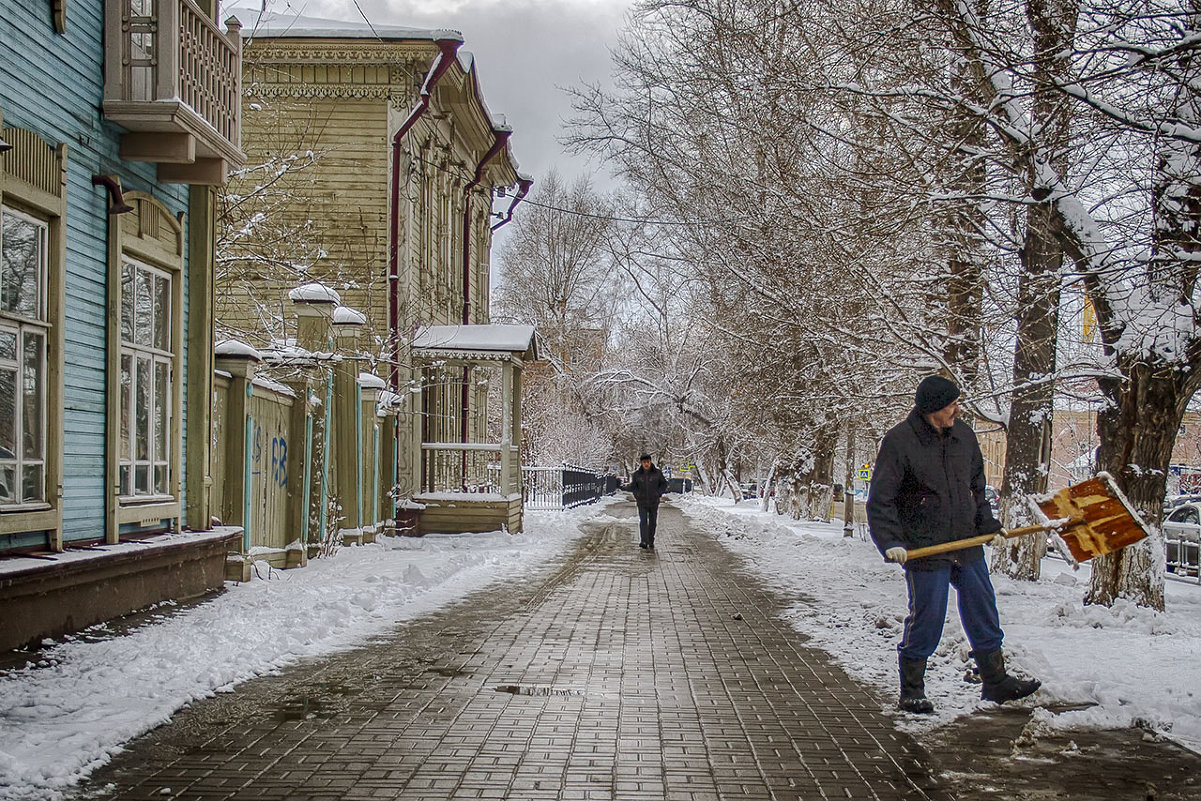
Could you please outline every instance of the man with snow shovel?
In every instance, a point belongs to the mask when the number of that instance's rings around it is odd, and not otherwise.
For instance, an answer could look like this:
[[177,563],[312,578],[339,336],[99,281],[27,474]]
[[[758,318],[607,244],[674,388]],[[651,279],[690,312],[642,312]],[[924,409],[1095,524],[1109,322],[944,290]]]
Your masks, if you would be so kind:
[[928,659],[939,643],[947,610],[950,585],[956,587],[960,617],[983,681],[982,698],[999,703],[1024,698],[1037,690],[1041,682],[1016,678],[1006,673],[1001,647],[1003,636],[982,545],[908,561],[908,550],[1001,531],[1002,524],[994,518],[984,492],[985,483],[982,454],[974,431],[959,419],[959,389],[952,381],[937,375],[923,379],[916,390],[914,410],[885,435],[876,460],[867,503],[867,515],[872,539],[888,561],[904,564],[908,590],[909,609],[899,650],[900,690],[899,710],[927,715],[935,710],[925,695],[923,682]]

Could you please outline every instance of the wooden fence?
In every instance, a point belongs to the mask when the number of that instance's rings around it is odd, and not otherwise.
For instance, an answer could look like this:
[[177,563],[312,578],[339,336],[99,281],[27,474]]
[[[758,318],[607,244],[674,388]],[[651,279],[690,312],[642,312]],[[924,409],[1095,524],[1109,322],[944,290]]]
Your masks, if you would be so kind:
[[346,543],[372,541],[380,530],[394,524],[393,506],[395,413],[379,410],[383,382],[371,374],[358,374],[355,360],[317,357],[285,363],[267,358],[239,342],[218,345],[213,405],[213,466],[212,507],[222,523],[244,527],[241,559],[231,560],[231,578],[249,574],[251,562],[265,560],[277,567],[293,567]]

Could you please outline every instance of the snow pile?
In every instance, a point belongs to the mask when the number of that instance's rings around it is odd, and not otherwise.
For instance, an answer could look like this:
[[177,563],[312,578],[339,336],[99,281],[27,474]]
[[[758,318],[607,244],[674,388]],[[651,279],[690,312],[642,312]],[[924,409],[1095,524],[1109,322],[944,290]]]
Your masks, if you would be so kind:
[[[1045,559],[1041,582],[1016,582],[1002,575],[992,575],[1004,630],[1007,665],[1014,672],[1039,678],[1044,686],[1025,705],[1081,705],[1080,709],[1056,713],[1046,707],[1036,710],[1036,723],[1043,729],[1062,729],[1139,727],[1168,737],[1201,753],[1201,642],[1201,584],[1170,580],[1167,585],[1167,612],[1161,613],[1121,601],[1110,608],[1082,604],[1089,580],[1087,564],[1075,572],[1058,559]],[[843,535],[841,523],[797,522],[759,509],[757,504],[695,497],[681,503],[689,515],[776,587],[800,599],[787,613],[790,623],[855,677],[879,688],[884,708],[893,709],[897,689],[896,651],[906,613],[906,591],[902,568],[884,563],[871,541]],[[918,732],[943,724],[980,706],[979,685],[965,682],[970,650],[952,598],[942,640],[927,672],[927,694],[937,706],[936,716],[899,718],[902,726]]]
[[[605,503],[563,512],[530,512],[523,534],[430,535],[423,538],[386,538],[375,544],[341,549],[333,558],[312,560],[305,569],[263,572],[267,579],[227,586],[227,592],[195,607],[165,614],[125,635],[92,642],[76,636],[43,648],[36,664],[0,673],[0,800],[52,798],[105,762],[126,741],[166,721],[183,705],[304,659],[351,648],[375,637],[387,635],[398,623],[432,611],[490,583],[523,574],[564,553],[580,534],[579,522],[602,513]],[[104,635],[104,625],[89,630],[89,639]]]

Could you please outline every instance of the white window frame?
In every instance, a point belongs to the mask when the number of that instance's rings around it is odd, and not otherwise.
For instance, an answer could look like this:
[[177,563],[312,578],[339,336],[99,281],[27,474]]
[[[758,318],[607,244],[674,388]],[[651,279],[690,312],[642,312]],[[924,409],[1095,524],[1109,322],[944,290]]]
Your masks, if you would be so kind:
[[[50,510],[47,476],[48,464],[48,416],[50,401],[47,351],[51,334],[48,316],[48,296],[51,242],[49,221],[23,212],[4,202],[0,207],[0,222],[5,217],[12,217],[35,226],[40,232],[40,260],[37,279],[38,293],[35,312],[36,316],[32,318],[0,310],[0,331],[11,333],[16,339],[15,356],[13,360],[0,358],[0,365],[17,373],[14,397],[14,441],[15,451],[13,457],[0,460],[0,464],[13,467],[15,488],[19,499],[14,502],[0,503],[0,511]],[[38,361],[38,373],[40,377],[39,424],[40,457],[26,457],[24,451],[25,428],[23,374],[25,363],[25,338],[32,332],[41,337],[42,343]],[[35,465],[41,468],[41,489],[39,497],[29,500],[23,500],[24,468]],[[3,249],[3,228],[0,224],[0,253]]]
[[[176,499],[172,491],[174,469],[173,435],[175,418],[178,411],[175,407],[175,364],[178,357],[174,316],[175,276],[170,272],[124,253],[121,260],[122,284],[124,301],[124,273],[127,266],[133,269],[132,303],[136,304],[138,273],[149,273],[153,278],[167,281],[165,330],[169,339],[167,349],[127,340],[125,336],[123,307],[120,328],[120,368],[123,376],[127,356],[131,361],[131,387],[127,397],[123,387],[117,401],[120,415],[118,441],[118,495],[121,503],[157,502]],[[147,458],[138,458],[138,438],[137,423],[138,395],[137,388],[138,364],[149,362],[149,410],[147,416]],[[165,415],[157,414],[159,398],[157,375],[159,367],[164,367],[167,374]],[[151,300],[156,316],[150,320],[152,335],[157,326],[157,293],[151,291]],[[142,468],[146,469],[147,481],[144,489],[140,487],[137,472]],[[121,452],[126,425],[130,426],[127,451]],[[161,437],[164,453],[155,454],[155,446]],[[156,475],[161,468],[162,474],[161,484]]]

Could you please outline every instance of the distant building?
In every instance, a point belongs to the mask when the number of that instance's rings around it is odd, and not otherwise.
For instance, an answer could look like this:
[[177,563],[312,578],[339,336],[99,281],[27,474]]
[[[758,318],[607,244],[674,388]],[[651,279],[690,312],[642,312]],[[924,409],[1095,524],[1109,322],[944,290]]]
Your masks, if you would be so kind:
[[[528,333],[514,351],[450,347],[449,342],[479,342],[479,332],[458,336],[442,326],[488,326],[492,231],[506,220],[493,217],[493,199],[503,196],[498,213],[510,213],[531,183],[520,175],[509,145],[510,129],[484,106],[473,59],[461,49],[462,35],[456,32],[255,13],[246,20],[244,132],[249,167],[229,188],[218,282],[217,325],[230,335],[269,352],[292,340],[288,293],[300,284],[320,283],[338,292],[342,302],[366,315],[360,354],[364,371],[377,373],[406,404],[398,434],[396,476],[401,496],[444,490],[480,490],[497,484],[501,474],[516,487],[520,476],[493,450],[460,447],[489,439],[489,389],[495,395],[492,434],[512,419],[512,393],[520,387],[521,355],[534,346]],[[445,333],[447,344],[425,336],[418,353],[415,336],[433,330]],[[480,328],[510,341],[496,328]]]
[[[1083,405],[1075,409],[1056,409],[1053,417],[1051,467],[1048,484],[1049,489],[1055,490],[1086,479],[1096,473],[1095,455],[1099,442],[1097,431],[1097,410]],[[1201,413],[1186,412],[1174,446],[1171,460],[1172,468],[1167,491],[1169,495],[1181,492],[1201,491]],[[985,461],[985,470],[988,483],[1000,489],[1002,481],[1006,452],[1005,434],[997,425],[977,424],[977,431]]]

